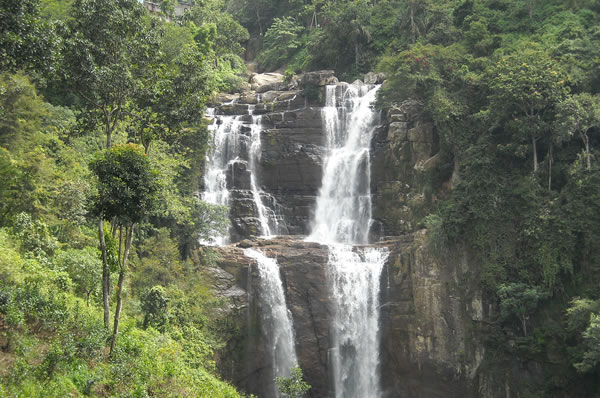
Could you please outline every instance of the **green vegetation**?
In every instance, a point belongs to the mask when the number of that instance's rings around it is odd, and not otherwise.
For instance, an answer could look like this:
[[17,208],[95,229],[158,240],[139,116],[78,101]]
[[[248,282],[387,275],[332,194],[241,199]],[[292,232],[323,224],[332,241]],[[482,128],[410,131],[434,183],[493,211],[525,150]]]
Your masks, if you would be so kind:
[[300,44],[298,35],[302,28],[296,24],[293,18],[289,17],[275,18],[272,24],[265,34],[263,51],[259,54],[258,62],[265,67],[269,69],[275,69],[281,66],[294,55],[295,51],[299,48]]
[[[600,164],[597,160],[600,141],[600,6],[596,0],[569,0],[323,0],[303,1],[247,0],[204,0],[172,23],[148,14],[137,0],[4,0],[0,5],[0,359],[0,396],[239,396],[232,388],[218,380],[213,356],[226,332],[214,314],[219,304],[209,293],[207,282],[190,259],[199,240],[226,226],[226,209],[208,205],[197,198],[208,134],[202,115],[206,102],[218,91],[236,92],[245,86],[243,52],[256,53],[259,70],[285,69],[287,80],[305,70],[334,69],[339,78],[350,81],[368,71],[384,72],[388,80],[379,92],[378,105],[383,108],[411,99],[434,124],[443,161],[430,172],[427,205],[437,210],[423,219],[433,250],[441,256],[458,248],[466,248],[472,264],[479,264],[470,275],[498,311],[485,330],[491,342],[486,349],[499,367],[515,359],[545,363],[546,382],[536,388],[542,396],[591,396],[599,394],[600,353]],[[279,380],[283,395],[300,396],[306,392],[299,368],[290,381]],[[163,15],[173,16],[174,1],[160,1]],[[317,86],[305,89],[307,98],[319,98]],[[208,250],[199,263],[211,262]]]
[[581,311],[581,303],[595,302],[600,296],[598,287],[599,253],[594,243],[600,238],[598,211],[600,169],[595,165],[594,148],[598,142],[599,70],[584,59],[598,59],[600,10],[595,3],[558,1],[537,2],[468,0],[452,2],[407,2],[405,12],[415,17],[401,27],[407,34],[393,44],[393,50],[382,53],[377,68],[387,74],[388,79],[381,91],[379,101],[382,108],[409,99],[417,101],[434,124],[439,137],[442,157],[449,160],[444,168],[435,170],[440,176],[452,176],[452,189],[437,198],[437,212],[423,220],[431,232],[431,246],[441,255],[466,247],[475,267],[469,283],[479,283],[498,310],[489,331],[496,363],[489,364],[499,369],[514,358],[545,363],[550,356],[563,358],[545,367],[547,381],[538,388],[541,396],[559,396],[571,393],[582,396],[598,394],[597,374],[597,307],[589,305],[585,316],[573,323],[570,319]]
[[214,27],[206,22],[178,21],[170,23],[149,15],[137,0],[3,1],[0,12],[0,268],[0,395],[38,397],[91,396],[240,397],[234,388],[219,379],[214,359],[227,331],[216,310],[222,304],[210,294],[209,281],[189,258],[199,239],[227,227],[226,209],[202,203],[196,195],[207,143],[206,125],[201,116],[206,102],[218,89],[227,89],[241,67],[216,67],[240,52],[239,41],[219,42],[220,37],[199,34]]
[[292,374],[288,377],[276,377],[275,381],[278,387],[279,392],[283,398],[304,398],[311,387],[303,379],[303,373],[300,367],[297,366],[290,370]]

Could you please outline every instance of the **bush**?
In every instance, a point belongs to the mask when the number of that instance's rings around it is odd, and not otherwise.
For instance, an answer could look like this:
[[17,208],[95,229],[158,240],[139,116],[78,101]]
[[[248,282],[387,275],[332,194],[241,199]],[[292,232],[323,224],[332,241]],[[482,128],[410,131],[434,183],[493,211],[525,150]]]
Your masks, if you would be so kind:
[[281,394],[283,398],[304,398],[306,394],[311,387],[303,379],[303,374],[301,369],[298,365],[291,370],[291,377],[276,377],[275,381]]

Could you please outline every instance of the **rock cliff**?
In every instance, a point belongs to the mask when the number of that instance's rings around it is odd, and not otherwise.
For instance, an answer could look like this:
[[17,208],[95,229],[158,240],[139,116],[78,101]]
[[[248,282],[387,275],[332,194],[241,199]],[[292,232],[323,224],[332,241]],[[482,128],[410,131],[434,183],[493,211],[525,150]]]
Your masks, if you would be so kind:
[[[485,354],[484,346],[478,333],[490,307],[483,299],[478,289],[470,290],[464,282],[469,278],[469,265],[466,257],[459,256],[441,263],[426,245],[424,230],[376,245],[390,248],[391,254],[382,274],[380,327],[381,341],[381,381],[384,397],[435,397],[478,396],[482,364]],[[331,308],[329,300],[328,250],[326,246],[301,241],[294,237],[283,237],[271,240],[241,241],[240,246],[256,248],[279,262],[286,298],[295,328],[298,358],[308,383],[312,386],[310,397],[330,397],[328,350],[330,346],[329,321],[331,317]],[[220,258],[217,267],[207,269],[220,295],[228,299],[231,316],[237,326],[238,334],[229,341],[223,356],[230,360],[221,364],[222,372],[242,389],[260,396],[270,396],[269,387],[273,378],[260,325],[261,302],[257,268],[254,260],[244,257],[242,247],[231,246],[216,249]]]
[[[321,116],[325,84],[339,84],[331,71],[320,71],[304,75],[286,84],[281,75],[256,78],[251,81],[253,91],[222,98],[226,103],[217,107],[216,115],[237,115],[244,124],[252,123],[253,115],[261,115],[261,145],[256,178],[266,202],[284,221],[283,234],[295,235],[266,240],[253,238],[257,235],[257,209],[252,200],[247,172],[249,160],[242,160],[232,167],[228,179],[231,197],[232,236],[238,245],[216,248],[220,258],[217,267],[207,269],[220,296],[227,298],[231,319],[237,331],[222,354],[221,371],[244,391],[269,397],[273,378],[260,325],[261,302],[255,260],[244,257],[242,247],[256,247],[270,257],[277,258],[281,271],[287,303],[293,319],[296,336],[298,359],[311,388],[310,397],[332,397],[328,356],[330,344],[329,322],[331,318],[327,265],[328,247],[302,241],[300,236],[308,233],[318,191],[321,185],[325,135]],[[431,122],[424,117],[422,103],[407,101],[384,111],[371,144],[371,189],[374,205],[372,239],[391,251],[381,279],[380,352],[381,385],[384,397],[434,397],[475,396],[494,397],[505,392],[509,385],[485,367],[486,355],[483,330],[493,308],[472,280],[475,267],[459,247],[451,256],[436,254],[427,244],[426,233],[418,223],[435,195],[425,192],[427,172],[440,163],[438,138]],[[378,84],[383,77],[371,74],[364,79]]]

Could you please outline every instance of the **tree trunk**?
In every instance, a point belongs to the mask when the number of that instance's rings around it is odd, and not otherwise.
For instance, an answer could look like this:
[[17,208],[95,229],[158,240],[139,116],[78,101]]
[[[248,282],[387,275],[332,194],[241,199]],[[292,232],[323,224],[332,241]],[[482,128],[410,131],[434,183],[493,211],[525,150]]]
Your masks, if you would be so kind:
[[113,330],[113,333],[110,347],[109,356],[112,356],[113,351],[115,346],[117,337],[119,324],[120,320],[120,315],[122,307],[122,292],[125,278],[125,274],[127,270],[127,262],[130,249],[133,237],[133,233],[135,224],[133,224],[128,228],[126,228],[126,242],[123,257],[120,268],[117,291],[117,305],[115,311]]
[[112,134],[109,116],[106,116],[105,119],[106,127],[105,125],[106,141],[106,147],[107,149],[111,148],[112,142]]
[[103,299],[104,313],[104,326],[109,329],[110,321],[110,270],[108,264],[108,260],[107,251],[104,234],[103,224],[103,220],[101,218],[98,225],[99,227],[99,237],[102,254],[103,265],[102,284]]
[[412,39],[412,44],[415,44],[416,42],[416,25],[414,19],[414,14],[412,6],[410,9],[410,19]]
[[587,170],[590,170],[591,168],[591,158],[589,142],[589,138],[586,132],[583,136],[584,136],[585,151],[586,159],[586,164]]
[[530,20],[532,19],[533,15],[533,9],[535,4],[535,0],[529,0],[528,3],[528,15]]
[[548,191],[551,192],[552,180],[552,175],[553,155],[553,146],[554,145],[550,144],[548,152]]
[[[119,239],[118,256],[119,261],[121,264],[122,248],[122,226],[119,226],[118,230],[119,234]],[[127,228],[126,230],[126,235],[127,233]]]
[[260,35],[261,38],[263,35],[263,30],[261,22],[261,18],[259,8],[257,3],[256,7],[256,11],[257,23],[259,27]]
[[538,168],[537,153],[537,140],[536,138],[532,136],[531,138],[532,140],[533,154],[533,158],[534,172],[537,172]]
[[450,181],[452,187],[456,187],[456,186],[460,181],[460,162],[457,155],[456,154],[456,150],[455,153],[453,161],[453,168],[452,175]]
[[116,222],[116,217],[113,217],[112,221],[111,222],[111,234],[114,239],[116,237],[116,233],[118,225],[117,220]]
[[122,290],[125,276],[125,272],[122,268],[119,273],[119,276],[117,290],[117,303],[115,311],[113,330],[113,333],[110,346],[109,356],[112,356],[113,351],[115,346],[117,337],[121,311],[122,307]]
[[358,72],[359,54],[359,44],[357,41],[354,46],[355,48],[355,67],[357,72]]

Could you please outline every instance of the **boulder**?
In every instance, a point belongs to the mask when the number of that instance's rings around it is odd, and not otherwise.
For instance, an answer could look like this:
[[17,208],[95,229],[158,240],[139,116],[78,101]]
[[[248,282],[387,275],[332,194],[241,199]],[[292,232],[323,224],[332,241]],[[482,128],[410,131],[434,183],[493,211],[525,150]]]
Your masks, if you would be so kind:
[[380,73],[369,72],[363,76],[363,82],[366,84],[381,84],[384,82],[386,75],[382,73]]
[[239,115],[248,114],[249,105],[248,104],[238,103],[229,103],[221,105],[218,109],[220,114],[227,115]]
[[283,90],[286,85],[284,82],[284,75],[278,73],[273,72],[267,73],[257,74],[253,75],[250,80],[251,85],[251,89],[256,91],[258,93],[262,93],[273,90]]
[[277,100],[279,96],[284,92],[280,91],[268,91],[263,93],[262,93],[260,97],[261,98],[261,102],[264,102],[269,103]]
[[239,102],[245,104],[256,104],[260,101],[258,101],[258,97],[256,93],[251,91],[249,92],[245,92],[241,94],[239,98]]
[[306,72],[302,75],[298,77],[299,86],[305,87],[306,85],[323,86],[330,84],[334,84],[338,83],[338,79],[334,75],[334,70],[323,70],[319,71]]
[[244,239],[238,243],[238,246],[242,248],[249,248],[254,246],[254,245],[252,241],[248,239]]
[[239,97],[239,94],[221,93],[217,94],[214,101],[214,105],[220,105],[228,103],[232,103],[237,101]]
[[258,86],[262,86],[268,84],[279,82],[283,82],[284,78],[284,75],[274,72],[268,73],[255,74],[251,77],[250,82],[252,84],[257,84]]

